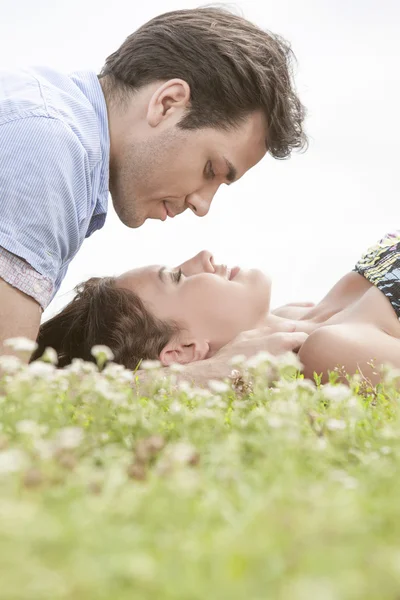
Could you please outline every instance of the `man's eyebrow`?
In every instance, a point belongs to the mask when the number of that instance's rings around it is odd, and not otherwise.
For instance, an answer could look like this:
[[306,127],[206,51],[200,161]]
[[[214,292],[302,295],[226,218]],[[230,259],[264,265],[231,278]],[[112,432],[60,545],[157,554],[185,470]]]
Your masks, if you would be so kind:
[[228,172],[226,176],[226,179],[231,183],[235,181],[237,177],[237,170],[229,160],[225,157],[224,158],[225,162],[228,169]]
[[159,269],[158,274],[158,276],[161,282],[164,283],[165,283],[165,281],[164,272],[166,268],[167,267],[163,266]]

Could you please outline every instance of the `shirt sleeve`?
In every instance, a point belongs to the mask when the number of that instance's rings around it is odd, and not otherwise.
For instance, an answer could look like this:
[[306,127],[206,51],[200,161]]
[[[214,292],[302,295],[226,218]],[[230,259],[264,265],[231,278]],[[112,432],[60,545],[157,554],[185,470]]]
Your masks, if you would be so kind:
[[53,284],[49,279],[41,275],[24,260],[8,252],[8,251],[0,247],[0,277],[9,284],[33,298],[41,307],[43,312],[50,302],[53,290]]
[[0,124],[0,247],[24,260],[39,274],[54,284],[61,269],[68,263],[78,250],[81,244],[80,225],[87,217],[90,195],[90,169],[86,151],[70,127],[60,119],[42,116],[14,117]]

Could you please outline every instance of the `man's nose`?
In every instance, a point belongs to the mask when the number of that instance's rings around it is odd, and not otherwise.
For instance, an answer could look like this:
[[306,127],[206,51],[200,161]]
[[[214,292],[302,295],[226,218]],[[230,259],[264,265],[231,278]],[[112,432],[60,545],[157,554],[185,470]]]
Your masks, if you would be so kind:
[[181,264],[178,268],[181,268],[184,275],[188,277],[194,275],[202,273],[215,273],[213,254],[205,249],[199,253],[187,261]]
[[204,190],[193,193],[187,196],[186,201],[187,206],[199,217],[203,217],[208,213],[214,196],[216,192],[215,188],[213,191],[207,190],[209,191]]

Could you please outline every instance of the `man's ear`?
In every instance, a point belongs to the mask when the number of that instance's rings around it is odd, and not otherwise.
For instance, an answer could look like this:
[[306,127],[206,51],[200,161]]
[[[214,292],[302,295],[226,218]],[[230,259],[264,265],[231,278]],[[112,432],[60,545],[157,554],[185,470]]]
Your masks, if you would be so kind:
[[147,122],[151,127],[155,127],[167,118],[173,117],[178,121],[181,119],[183,110],[187,108],[190,102],[191,91],[187,82],[181,79],[175,78],[168,81],[159,86],[152,96],[148,105],[147,118]]
[[175,339],[170,341],[163,349],[160,354],[159,359],[163,366],[169,366],[174,363],[185,364],[196,361],[202,360],[206,359],[209,352],[209,343],[205,340],[198,340],[194,339],[184,340]]

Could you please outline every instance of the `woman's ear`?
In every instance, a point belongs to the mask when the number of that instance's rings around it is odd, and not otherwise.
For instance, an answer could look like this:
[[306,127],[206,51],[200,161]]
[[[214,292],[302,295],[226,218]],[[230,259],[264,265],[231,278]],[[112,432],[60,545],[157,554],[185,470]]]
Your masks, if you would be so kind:
[[182,340],[176,339],[170,341],[163,349],[160,354],[159,359],[163,366],[167,367],[174,363],[186,364],[207,358],[209,351],[209,343],[205,340],[194,340],[196,339]]

